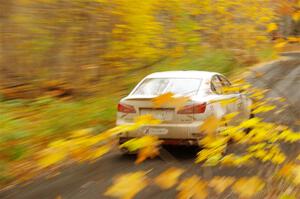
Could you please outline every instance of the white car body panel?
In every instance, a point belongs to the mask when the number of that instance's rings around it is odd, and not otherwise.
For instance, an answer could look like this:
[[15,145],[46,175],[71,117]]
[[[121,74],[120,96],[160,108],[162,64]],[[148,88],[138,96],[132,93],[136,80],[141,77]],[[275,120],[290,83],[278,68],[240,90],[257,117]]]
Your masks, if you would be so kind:
[[[164,114],[160,116],[164,118],[161,124],[156,125],[146,126],[132,132],[126,132],[121,135],[121,138],[128,138],[139,137],[148,134],[154,134],[162,139],[167,139],[196,140],[201,137],[199,128],[205,119],[213,115],[220,119],[229,113],[239,111],[240,113],[239,121],[232,121],[235,122],[239,122],[250,117],[250,110],[251,100],[243,94],[238,93],[228,94],[218,94],[212,91],[212,78],[219,76],[225,77],[219,73],[202,71],[171,71],[167,72],[160,72],[151,74],[147,76],[139,83],[137,85],[128,96],[120,100],[120,104],[125,104],[134,107],[136,113],[127,113],[117,112],[117,125],[126,124],[130,124],[134,122],[134,118],[144,113],[148,112],[155,115]],[[162,78],[173,78],[196,79],[200,78],[202,81],[199,89],[196,95],[190,97],[191,101],[190,104],[197,104],[206,103],[206,109],[204,113],[196,114],[178,114],[174,108],[172,107],[165,106],[160,109],[154,108],[151,99],[158,96],[150,95],[134,95],[136,91],[145,80],[151,78],[149,79]],[[236,102],[223,106],[218,100],[230,99],[231,98],[237,98]]]

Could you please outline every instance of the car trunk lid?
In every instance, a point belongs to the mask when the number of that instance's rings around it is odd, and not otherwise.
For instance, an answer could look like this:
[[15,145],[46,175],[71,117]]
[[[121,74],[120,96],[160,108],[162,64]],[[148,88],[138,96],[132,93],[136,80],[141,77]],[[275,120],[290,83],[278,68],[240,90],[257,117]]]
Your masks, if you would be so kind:
[[193,114],[178,114],[178,107],[168,105],[168,104],[160,106],[161,107],[155,107],[153,103],[153,98],[154,100],[155,96],[142,97],[138,97],[130,96],[132,97],[128,97],[123,100],[122,99],[122,103],[127,104],[134,107],[136,111],[136,116],[147,115],[145,114],[150,114],[155,118],[161,120],[162,123],[189,123],[193,121]]

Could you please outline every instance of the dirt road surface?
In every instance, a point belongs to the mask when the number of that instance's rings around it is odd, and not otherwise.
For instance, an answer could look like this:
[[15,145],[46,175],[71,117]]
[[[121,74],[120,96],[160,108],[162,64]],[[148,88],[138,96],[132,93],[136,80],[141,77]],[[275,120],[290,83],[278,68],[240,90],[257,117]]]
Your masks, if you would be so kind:
[[[102,195],[108,187],[112,184],[114,176],[124,173],[142,170],[149,171],[149,176],[156,176],[165,169],[171,166],[181,167],[188,170],[182,177],[188,176],[196,174],[204,178],[209,178],[214,175],[229,176],[245,176],[258,175],[267,178],[272,172],[272,165],[260,165],[260,167],[250,168],[203,168],[198,165],[193,164],[197,150],[192,148],[175,148],[171,149],[164,149],[161,153],[160,157],[152,160],[148,160],[139,165],[134,164],[135,156],[122,156],[117,150],[105,156],[93,164],[82,164],[72,166],[63,170],[60,175],[48,179],[44,178],[36,180],[25,186],[20,186],[0,192],[0,199],[54,199],[59,196],[65,199],[93,199],[108,198]],[[295,126],[293,123],[300,118],[300,90],[300,52],[298,53],[287,53],[280,59],[254,67],[250,70],[257,72],[250,72],[249,79],[255,86],[270,89],[269,96],[280,96],[286,98],[289,105],[286,111],[278,115],[273,114],[267,115],[268,120],[274,120],[279,121],[285,124],[294,125],[294,128],[299,130],[299,126]],[[144,199],[149,198],[175,198],[176,194],[176,189],[164,191],[153,185],[146,188],[138,194],[136,198]],[[299,147],[292,145],[286,145],[284,150],[291,154],[296,153]],[[230,193],[225,193],[221,198],[237,198]]]

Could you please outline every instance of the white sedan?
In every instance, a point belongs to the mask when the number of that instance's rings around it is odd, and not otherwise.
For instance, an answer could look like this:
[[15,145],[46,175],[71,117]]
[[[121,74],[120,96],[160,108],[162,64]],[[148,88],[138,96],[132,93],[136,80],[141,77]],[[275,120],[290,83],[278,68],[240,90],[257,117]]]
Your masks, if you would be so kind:
[[[132,138],[139,137],[146,135],[154,135],[159,137],[165,144],[188,145],[196,145],[198,141],[203,135],[199,128],[205,119],[211,116],[214,116],[220,119],[226,115],[233,112],[239,112],[240,114],[234,122],[238,122],[249,118],[251,113],[250,106],[252,102],[246,95],[238,92],[226,93],[222,92],[231,85],[230,81],[221,74],[213,72],[199,71],[169,71],[167,72],[159,72],[148,75],[136,86],[128,96],[120,100],[118,105],[117,120],[117,125],[128,124],[134,123],[134,118],[146,114],[152,114],[154,118],[160,119],[162,122],[159,124],[145,126],[135,131],[125,132],[120,135],[120,144]],[[168,105],[157,107],[153,104],[153,99],[165,93],[172,93],[176,96],[189,96],[190,99],[185,106],[179,109],[173,106]],[[233,102],[225,105],[220,102],[224,100],[230,101],[231,98]]]

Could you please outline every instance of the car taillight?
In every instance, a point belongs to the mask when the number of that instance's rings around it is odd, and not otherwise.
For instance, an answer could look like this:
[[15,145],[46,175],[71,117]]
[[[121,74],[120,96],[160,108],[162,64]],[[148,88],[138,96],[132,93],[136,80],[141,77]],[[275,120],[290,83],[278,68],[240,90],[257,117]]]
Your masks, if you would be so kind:
[[182,108],[176,113],[180,114],[195,114],[204,113],[206,109],[206,103],[201,103],[203,104],[199,104],[189,105]]
[[133,106],[129,105],[127,105],[119,103],[118,106],[118,112],[127,113],[136,113],[136,112]]

